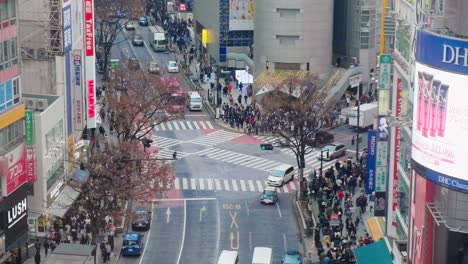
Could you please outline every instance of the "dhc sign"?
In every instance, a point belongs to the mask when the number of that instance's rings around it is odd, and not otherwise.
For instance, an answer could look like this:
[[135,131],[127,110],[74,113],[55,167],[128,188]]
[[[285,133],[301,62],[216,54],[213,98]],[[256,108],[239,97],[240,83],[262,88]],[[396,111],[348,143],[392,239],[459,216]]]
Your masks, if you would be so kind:
[[423,30],[417,31],[416,59],[417,61],[432,67],[438,68],[444,70],[465,74],[468,74],[468,40],[461,39],[438,35],[434,33]]
[[27,215],[27,198],[22,199],[24,200],[18,202],[18,203],[8,210],[7,220],[8,228],[9,229],[14,226],[17,222]]

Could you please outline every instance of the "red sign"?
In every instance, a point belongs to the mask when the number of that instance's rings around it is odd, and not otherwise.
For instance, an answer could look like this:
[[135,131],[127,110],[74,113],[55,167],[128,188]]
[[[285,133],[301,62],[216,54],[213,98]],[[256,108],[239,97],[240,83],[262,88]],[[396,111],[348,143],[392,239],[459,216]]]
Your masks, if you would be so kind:
[[84,19],[85,33],[84,31],[85,39],[85,55],[88,56],[94,56],[94,23],[93,4],[93,0],[84,0]]
[[95,97],[95,91],[94,80],[89,80],[87,81],[88,97],[88,118],[94,118],[95,116],[95,102],[96,104]]
[[179,6],[179,12],[183,12],[187,11],[187,7],[186,4],[180,3]]
[[6,175],[6,191],[4,188],[4,195],[6,196],[10,194],[15,191],[15,190],[26,182],[26,159],[25,144],[22,144],[4,156],[6,156],[6,159],[2,161],[1,168],[2,172],[1,175]]
[[27,148],[26,151],[26,174],[27,182],[33,183],[34,182],[37,180],[36,168],[36,164],[35,153],[33,148]]
[[[395,147],[394,154],[393,180],[393,188],[392,193],[393,197],[392,212],[392,225],[396,227],[397,225],[397,218],[396,211],[398,206],[399,194],[399,185],[398,166],[399,162],[400,144],[400,128],[395,126],[395,132],[394,143]],[[400,118],[402,109],[402,99],[403,101],[402,94],[403,91],[402,86],[402,80],[397,78],[397,86],[396,103],[395,116]]]
[[338,220],[338,215],[336,214],[332,214],[331,213],[330,220]]

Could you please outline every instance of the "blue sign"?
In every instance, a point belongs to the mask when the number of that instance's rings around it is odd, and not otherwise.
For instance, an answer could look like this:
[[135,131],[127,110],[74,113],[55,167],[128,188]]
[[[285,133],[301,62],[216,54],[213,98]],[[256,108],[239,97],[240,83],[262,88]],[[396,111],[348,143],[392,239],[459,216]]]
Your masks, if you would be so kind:
[[366,180],[365,184],[366,194],[371,194],[374,192],[375,188],[376,167],[377,139],[377,131],[375,130],[369,130],[368,133],[368,147],[366,170]]
[[462,180],[463,179],[454,178],[444,174],[442,174],[427,168],[421,165],[416,162],[413,162],[412,165],[413,169],[420,175],[438,184],[457,191],[468,193],[468,181]]
[[65,59],[65,77],[66,99],[66,117],[67,121],[66,124],[67,132],[67,136],[71,135],[73,131],[72,125],[73,117],[72,112],[73,114],[72,94],[71,83],[72,85],[71,74],[71,63],[70,52],[66,52],[64,57]]
[[453,72],[456,72],[464,74],[468,74],[468,41],[462,39],[452,38],[435,34],[427,31],[423,31],[419,30],[417,34],[416,57],[417,61],[427,65]]
[[71,5],[68,5],[62,9],[62,23],[63,31],[62,29],[63,34],[63,38],[62,40],[64,52],[66,52],[70,50],[72,46],[72,28],[71,9]]

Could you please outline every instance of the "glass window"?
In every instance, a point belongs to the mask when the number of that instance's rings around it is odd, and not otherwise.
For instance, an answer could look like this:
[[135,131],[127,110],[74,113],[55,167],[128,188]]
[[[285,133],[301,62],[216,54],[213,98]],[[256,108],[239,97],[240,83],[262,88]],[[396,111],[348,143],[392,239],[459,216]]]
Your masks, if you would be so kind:
[[3,21],[7,19],[8,15],[8,2],[0,2],[0,21]]
[[9,41],[5,41],[3,44],[3,54],[4,60],[5,62],[9,60],[10,59],[9,50]]
[[13,59],[12,63],[14,64],[18,64],[17,63],[18,52],[17,47],[18,49],[17,44],[17,38],[14,38],[10,40],[11,46],[11,58]]
[[10,9],[11,13],[10,14],[10,18],[15,18],[16,16],[16,0],[11,0],[9,1],[11,4]]
[[4,65],[3,52],[3,48],[4,42],[0,42],[0,71],[3,70],[4,66],[2,65]]
[[398,204],[399,210],[407,225],[408,225],[408,214],[410,198],[410,194],[409,187],[406,182],[405,176],[402,175],[400,169],[398,173],[399,181],[398,185],[399,193]]

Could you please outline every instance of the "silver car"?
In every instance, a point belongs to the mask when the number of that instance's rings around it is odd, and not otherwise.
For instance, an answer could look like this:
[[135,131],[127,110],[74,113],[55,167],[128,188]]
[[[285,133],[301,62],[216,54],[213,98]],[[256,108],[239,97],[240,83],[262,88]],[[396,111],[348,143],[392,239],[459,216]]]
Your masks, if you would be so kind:
[[334,143],[324,146],[321,150],[321,152],[317,154],[317,157],[320,161],[321,159],[330,161],[334,159],[342,156],[346,154],[346,150],[347,150],[346,146],[342,143]]

